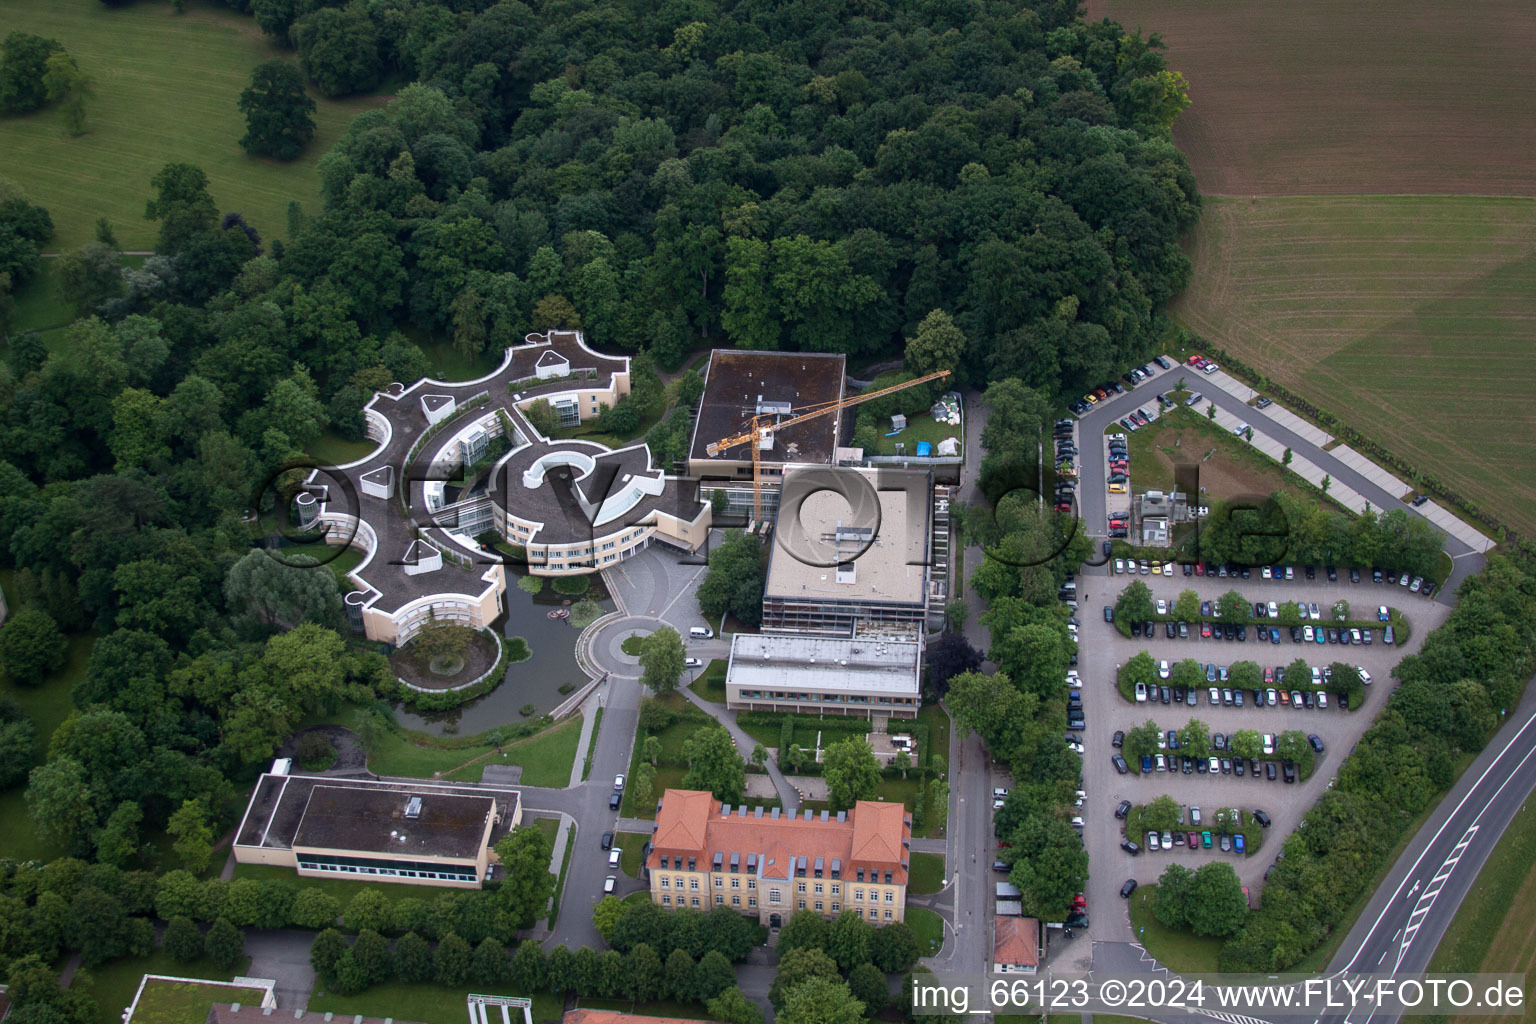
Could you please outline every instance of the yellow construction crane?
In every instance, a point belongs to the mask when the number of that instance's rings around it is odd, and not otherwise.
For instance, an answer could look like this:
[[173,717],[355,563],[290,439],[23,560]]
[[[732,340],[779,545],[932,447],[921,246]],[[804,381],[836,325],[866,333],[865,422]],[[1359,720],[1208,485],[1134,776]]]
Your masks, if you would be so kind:
[[747,443],[751,445],[753,467],[754,521],[762,522],[762,495],[761,462],[762,438],[792,426],[824,416],[841,412],[845,409],[924,383],[950,376],[951,370],[940,370],[899,384],[847,398],[812,406],[788,418],[774,422],[775,413],[761,413],[753,415],[742,432],[705,445],[707,454],[712,457],[730,448]]

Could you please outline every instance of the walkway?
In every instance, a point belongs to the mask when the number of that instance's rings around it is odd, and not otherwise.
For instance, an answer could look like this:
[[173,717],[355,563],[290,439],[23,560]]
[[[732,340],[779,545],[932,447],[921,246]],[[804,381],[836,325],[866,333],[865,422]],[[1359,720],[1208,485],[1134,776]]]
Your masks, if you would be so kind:
[[[742,756],[749,759],[752,751],[758,741],[743,731],[736,722],[736,713],[725,709],[721,706],[704,700],[688,688],[679,686],[678,693],[721,723],[731,736]],[[766,774],[773,782],[784,810],[792,813],[799,810],[801,801],[799,793],[786,779],[771,755],[765,764]]]

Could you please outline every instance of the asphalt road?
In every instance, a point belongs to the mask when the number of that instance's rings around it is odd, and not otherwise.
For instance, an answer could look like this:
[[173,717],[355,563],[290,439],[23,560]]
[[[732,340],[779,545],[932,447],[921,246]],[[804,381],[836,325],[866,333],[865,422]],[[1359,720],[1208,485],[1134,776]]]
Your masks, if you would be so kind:
[[[1536,787],[1536,687],[1527,682],[1524,697],[1486,749],[1476,758],[1412,841],[1347,936],[1329,970],[1407,975],[1423,972],[1462,901],[1506,827]],[[1366,1024],[1374,1018],[1368,1007],[1327,1020]],[[1389,1024],[1393,1018],[1383,1015],[1374,1019]]]

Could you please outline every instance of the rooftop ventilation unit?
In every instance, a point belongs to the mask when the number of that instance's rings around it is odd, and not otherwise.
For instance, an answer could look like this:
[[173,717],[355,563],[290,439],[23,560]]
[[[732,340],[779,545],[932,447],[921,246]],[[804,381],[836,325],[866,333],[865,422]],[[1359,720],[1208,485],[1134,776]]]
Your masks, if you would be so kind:
[[420,817],[422,806],[422,799],[418,796],[412,796],[407,801],[404,812],[404,816],[408,819],[415,819]]

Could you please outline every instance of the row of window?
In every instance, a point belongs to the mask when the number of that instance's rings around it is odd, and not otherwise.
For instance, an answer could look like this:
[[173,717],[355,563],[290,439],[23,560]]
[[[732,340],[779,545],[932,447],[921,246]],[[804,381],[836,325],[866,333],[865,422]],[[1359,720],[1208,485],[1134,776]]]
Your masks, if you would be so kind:
[[[881,883],[881,871],[877,869],[856,868],[855,881],[864,883],[868,873],[868,883]],[[727,875],[714,873],[714,888],[724,888],[728,876],[730,888],[740,888],[740,874]],[[884,884],[889,885],[895,884],[893,870],[887,869],[884,873]],[[660,868],[664,870],[670,867],[671,856],[662,854]],[[689,857],[687,861],[688,871],[696,871],[697,858]],[[668,889],[671,876],[659,875],[661,887]],[[683,857],[677,855],[675,869],[683,869]],[[818,866],[814,869],[816,878],[821,879],[823,868]],[[675,881],[676,888],[683,888],[683,877],[678,877]],[[755,879],[747,876],[748,888],[755,888]],[[755,870],[753,855],[749,857],[748,870]],[[832,886],[832,894],[838,894],[838,885],[835,881]],[[797,875],[804,878],[804,868],[797,868]],[[804,882],[799,882],[799,889],[802,893],[806,891]],[[822,883],[817,882],[815,892],[822,892]],[[691,888],[698,889],[698,881],[694,877]],[[720,871],[720,862],[716,861],[715,873]],[[839,878],[838,871],[832,871],[833,879]],[[734,858],[732,864],[733,872],[736,865]]]
[[[871,697],[860,695],[815,694],[804,692],[774,691],[756,691],[743,690],[739,691],[740,699],[748,699],[790,701],[805,701],[827,703],[871,704]],[[878,697],[872,702],[882,705],[913,705],[917,703],[917,698],[898,698]]]
[[[841,902],[832,901],[829,908],[825,900],[813,900],[810,904],[816,912],[837,914],[841,912]],[[867,916],[868,920],[894,921],[894,910],[889,908],[879,911],[870,907]],[[685,897],[680,894],[676,900],[675,906],[700,907],[700,897],[696,896]],[[674,906],[671,894],[662,893],[660,901],[663,906]],[[743,905],[741,895],[731,895],[730,906],[739,908]],[[713,903],[718,906],[726,905],[723,894],[715,894]],[[853,908],[853,912],[861,919],[867,918],[864,908]],[[747,897],[746,907],[754,908],[758,905],[755,897]],[[808,909],[808,900],[797,900],[797,909],[802,910]]]
[[365,875],[442,880],[473,883],[478,880],[475,871],[461,871],[445,870],[441,867],[429,870],[384,866],[347,865],[300,860],[297,867],[302,870],[364,876]]

